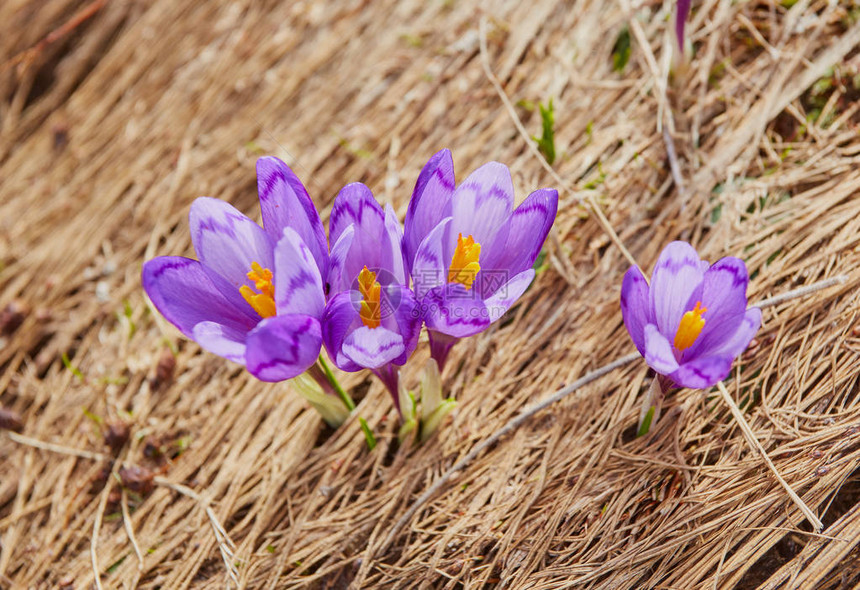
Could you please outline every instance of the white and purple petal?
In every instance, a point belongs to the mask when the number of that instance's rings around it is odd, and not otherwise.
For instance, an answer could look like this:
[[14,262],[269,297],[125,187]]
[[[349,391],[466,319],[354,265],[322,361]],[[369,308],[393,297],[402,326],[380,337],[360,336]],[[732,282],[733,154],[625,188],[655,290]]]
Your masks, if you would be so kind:
[[420,245],[431,231],[444,218],[450,216],[451,206],[451,198],[455,189],[455,177],[452,157],[449,149],[443,149],[432,156],[420,173],[409,203],[405,220],[404,251],[408,267],[412,270],[413,264]]
[[385,290],[387,300],[392,309],[391,318],[383,319],[383,325],[396,332],[402,337],[404,348],[403,353],[391,361],[395,365],[404,365],[416,348],[422,325],[420,306],[411,289],[401,285],[389,285]]
[[346,334],[341,349],[342,354],[354,363],[364,368],[375,369],[387,364],[405,353],[404,341],[401,335],[393,331],[380,326],[372,328],[363,325]]
[[481,267],[495,271],[507,271],[512,276],[532,267],[540,252],[556,216],[558,204],[558,192],[554,189],[542,189],[532,192],[527,199],[517,207],[511,215],[504,231],[500,228],[491,244],[483,244]]
[[350,331],[362,325],[358,311],[353,300],[353,295],[348,291],[344,291],[333,296],[327,303],[322,323],[322,336],[324,344],[329,356],[338,368],[345,371],[352,372],[360,370],[362,367],[344,355],[342,349],[344,340]]
[[424,239],[417,251],[412,269],[412,280],[416,296],[420,301],[430,289],[443,285],[447,282],[448,269],[451,262],[450,258],[446,260],[443,246],[444,240],[451,224],[451,217],[442,220]]
[[459,283],[449,283],[430,290],[421,301],[422,316],[429,330],[433,330],[451,336],[462,338],[474,335],[486,329],[490,324],[490,314],[482,299]]
[[329,237],[332,244],[337,242],[342,232],[352,224],[379,237],[384,233],[384,214],[383,210],[374,197],[371,190],[365,185],[359,182],[354,182],[343,187],[336,196],[329,219]]
[[349,289],[351,284],[355,277],[348,277],[346,270],[346,265],[347,257],[350,251],[355,231],[355,226],[348,226],[341,234],[336,243],[333,243],[330,256],[330,266],[328,276],[326,280],[327,294],[333,295]]
[[245,364],[246,340],[249,332],[235,327],[222,324],[211,321],[204,321],[196,324],[193,329],[192,337],[201,347],[209,352],[240,364]]
[[254,286],[247,276],[253,262],[259,263],[262,267],[271,269],[273,265],[273,251],[274,243],[260,226],[226,202],[208,197],[200,197],[195,200],[190,208],[189,223],[192,241],[199,260],[207,270],[215,272],[231,284],[236,293],[242,285]]
[[158,311],[187,337],[194,339],[194,327],[201,322],[213,322],[224,326],[229,333],[246,333],[254,327],[259,319],[232,304],[216,286],[199,261],[181,257],[159,257],[144,263],[142,273],[142,282],[144,289]]
[[[384,211],[373,196],[369,188],[360,183],[352,183],[342,188],[335,200],[330,217],[330,237],[333,244],[337,244],[341,236],[350,227],[354,227],[354,235],[339,271],[342,277],[340,289],[351,287],[365,265],[370,270],[378,273],[378,278],[391,280],[393,260],[393,245],[386,226]],[[402,269],[402,250],[398,254]],[[380,274],[380,270],[387,271]]]
[[379,263],[379,268],[384,268],[390,272],[394,281],[398,284],[404,285],[408,285],[408,276],[403,247],[403,229],[392,207],[387,204],[384,209],[385,233],[386,238],[383,242],[381,254],[384,256]]
[[733,334],[722,342],[720,346],[716,347],[714,354],[721,354],[730,356],[734,358],[741,354],[746,349],[753,338],[760,328],[762,319],[761,310],[755,307],[751,307],[742,315],[742,320]]
[[678,369],[679,364],[674,355],[674,350],[668,339],[662,334],[657,326],[653,324],[647,324],[644,328],[644,337],[645,351],[644,356],[647,364],[657,372],[664,375],[669,375]]
[[[535,275],[534,269],[528,267],[528,269],[516,275],[495,290],[493,294],[488,297],[484,298],[484,304],[488,312],[490,324],[500,319],[508,310],[522,295],[527,289],[533,280]],[[483,274],[483,270],[479,275]]]
[[689,358],[709,355],[708,351],[721,348],[722,344],[732,337],[739,328],[747,308],[747,298],[748,274],[744,261],[733,257],[727,257],[718,261],[704,273],[701,298],[702,306],[708,310],[703,315],[705,324],[701,333],[692,347],[684,353]]
[[326,275],[328,262],[327,243],[321,219],[303,184],[290,168],[282,161],[273,157],[264,157],[257,160],[258,193],[261,207],[264,228],[274,244],[281,239],[284,228],[289,227],[296,231],[310,251],[322,276]]
[[649,286],[639,267],[633,266],[625,273],[622,284],[620,301],[623,321],[625,326],[639,353],[645,356],[645,337],[644,330],[646,325],[652,322],[649,313]]
[[253,375],[262,381],[277,382],[298,376],[314,364],[319,356],[322,343],[321,325],[317,318],[301,314],[290,314],[270,317],[264,320],[252,331],[248,334],[245,355],[246,366]]
[[476,243],[490,245],[496,233],[508,218],[513,208],[513,184],[509,169],[504,165],[497,162],[489,162],[476,170],[461,184],[457,187],[452,197],[452,214],[453,220],[445,251],[446,257],[450,260],[456,246],[458,235],[466,236],[471,235]]
[[676,370],[668,375],[674,383],[682,387],[697,389],[709,388],[727,377],[731,369],[733,357],[728,355],[713,355],[715,356],[701,357],[684,363]]
[[274,272],[275,302],[278,315],[303,314],[320,319],[323,315],[325,304],[325,297],[321,275],[312,253],[296,231],[288,227],[283,230],[283,236],[277,244],[275,250],[275,267]]
[[669,339],[673,339],[677,331],[683,314],[694,306],[695,300],[701,297],[703,274],[701,262],[694,248],[685,242],[675,241],[666,246],[659,257],[653,273],[650,288],[650,302],[651,316],[662,334]]

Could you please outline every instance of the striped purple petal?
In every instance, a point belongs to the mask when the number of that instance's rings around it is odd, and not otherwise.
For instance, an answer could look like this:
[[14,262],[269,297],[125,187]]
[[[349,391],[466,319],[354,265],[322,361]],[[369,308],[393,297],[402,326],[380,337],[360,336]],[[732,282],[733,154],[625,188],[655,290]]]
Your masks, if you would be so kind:
[[700,300],[704,272],[697,253],[691,245],[685,242],[675,241],[666,246],[660,255],[654,270],[650,287],[650,300],[651,316],[662,334],[674,337],[684,313],[693,307],[695,300]]
[[215,285],[199,261],[183,257],[159,257],[144,263],[142,273],[142,286],[158,311],[187,337],[194,339],[194,327],[201,322],[212,322],[224,326],[231,334],[246,333],[256,325],[257,319],[232,304]]
[[685,50],[685,31],[686,23],[691,7],[691,0],[677,0],[675,19],[675,31],[676,39],[681,55],[683,55]]
[[329,219],[329,237],[332,244],[337,242],[342,232],[348,227],[353,225],[380,237],[384,231],[384,212],[367,186],[359,182],[355,182],[344,186],[339,192],[335,199]]
[[196,324],[193,329],[192,337],[201,347],[209,352],[240,364],[245,364],[246,344],[247,331],[210,321],[205,321]]
[[422,324],[420,305],[411,289],[401,285],[390,285],[385,290],[387,300],[393,309],[389,317],[383,319],[383,325],[396,332],[402,337],[404,349],[401,355],[390,362],[396,365],[404,365],[417,346]]
[[452,198],[452,225],[445,248],[446,257],[451,260],[459,233],[465,236],[472,235],[475,242],[489,245],[497,232],[510,215],[513,207],[513,185],[510,172],[506,166],[497,162],[490,162],[477,169],[456,189]]
[[309,249],[322,275],[326,273],[328,264],[327,243],[322,222],[316,209],[303,184],[290,168],[282,161],[273,157],[264,157],[257,160],[257,168],[258,191],[264,228],[274,244],[280,240],[284,228],[289,227],[296,231]]
[[199,197],[193,202],[189,216],[189,223],[192,241],[199,260],[210,271],[217,273],[232,285],[231,292],[237,293],[241,285],[254,286],[246,275],[251,269],[251,262],[257,262],[265,268],[273,268],[273,251],[274,243],[262,228],[228,203],[220,200],[207,197]]
[[443,245],[445,236],[449,230],[451,222],[450,217],[443,220],[432,230],[422,242],[416,254],[412,270],[412,279],[415,292],[418,299],[422,299],[429,290],[447,283],[448,269],[451,261],[449,257],[446,261]]
[[669,375],[679,368],[679,364],[675,356],[673,348],[667,337],[662,334],[656,325],[652,324],[647,324],[644,328],[644,342],[645,352],[644,357],[648,365],[660,374]]
[[322,279],[314,257],[309,249],[296,231],[288,227],[283,230],[283,236],[277,244],[275,250],[275,259],[274,280],[276,309],[279,315],[292,314],[304,314],[316,318],[321,318],[325,307],[325,298]]
[[535,273],[534,269],[528,267],[528,269],[514,276],[508,281],[496,289],[492,295],[484,299],[484,304],[489,313],[490,324],[500,319],[508,310],[522,295],[526,290],[534,279]]
[[[388,279],[405,280],[405,273],[399,236],[390,234],[390,229],[386,223],[385,213],[373,196],[369,188],[360,183],[353,183],[341,189],[335,200],[330,219],[330,237],[333,244],[337,245],[342,235],[350,227],[354,228],[354,234],[337,272],[340,279],[332,283],[333,293],[350,287],[365,265],[374,272],[384,269]],[[394,274],[395,270],[400,273],[400,278]]]
[[621,307],[623,322],[640,354],[645,355],[645,341],[644,328],[651,320],[649,313],[649,286],[639,267],[633,266],[628,270],[623,279],[621,290]]
[[315,363],[320,354],[322,339],[320,323],[315,317],[299,314],[272,316],[262,321],[247,337],[246,366],[253,375],[262,381],[277,382],[298,376]]
[[558,192],[554,189],[540,189],[532,193],[511,215],[504,230],[500,229],[492,243],[485,245],[486,251],[482,261],[482,267],[496,271],[506,271],[512,276],[532,267],[540,252],[556,216],[558,204]]
[[490,324],[490,313],[482,299],[459,283],[448,283],[430,290],[421,301],[422,316],[429,330],[433,330],[451,336],[462,338],[474,335],[486,329]]
[[403,250],[403,229],[392,207],[388,204],[384,208],[385,220],[385,234],[381,248],[382,258],[378,267],[387,269],[392,275],[393,280],[400,284],[407,285],[408,281],[407,267]]
[[405,353],[404,341],[401,335],[381,326],[374,328],[362,326],[349,332],[344,339],[342,347],[342,354],[357,365],[366,368],[375,369],[387,364]]
[[334,295],[326,305],[322,323],[322,336],[324,344],[329,356],[339,369],[350,372],[361,370],[362,367],[353,361],[342,352],[343,343],[349,331],[361,325],[359,314],[352,299],[352,295],[348,290]]
[[734,357],[727,355],[714,355],[716,356],[701,357],[683,364],[675,371],[668,375],[674,383],[682,387],[702,389],[711,387],[729,375]]
[[740,324],[734,333],[729,337],[715,350],[714,354],[719,354],[728,355],[733,358],[739,355],[748,347],[750,342],[758,331],[761,325],[762,320],[761,309],[753,307],[746,311]]
[[451,198],[455,189],[455,177],[452,157],[449,149],[443,149],[432,156],[420,173],[407,209],[405,224],[404,250],[408,266],[411,270],[420,245],[424,239],[443,218],[450,215],[451,207]]
[[326,281],[327,289],[326,293],[335,294],[349,289],[351,284],[355,277],[348,275],[345,268],[348,254],[349,254],[355,231],[354,226],[348,226],[341,234],[336,243],[332,244],[330,259],[330,270]]

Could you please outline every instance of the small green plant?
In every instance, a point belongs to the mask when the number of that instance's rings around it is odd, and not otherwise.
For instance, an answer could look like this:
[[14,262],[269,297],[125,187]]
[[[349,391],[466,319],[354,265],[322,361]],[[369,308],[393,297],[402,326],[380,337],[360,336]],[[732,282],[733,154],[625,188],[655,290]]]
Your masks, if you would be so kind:
[[629,29],[625,26],[619,34],[613,47],[612,57],[613,67],[613,71],[618,72],[622,72],[629,61],[631,54],[631,39]]
[[554,110],[552,98],[546,105],[539,103],[539,107],[542,124],[542,133],[541,137],[533,136],[533,139],[537,142],[539,151],[543,154],[545,158],[550,165],[554,163],[556,155],[554,140]]

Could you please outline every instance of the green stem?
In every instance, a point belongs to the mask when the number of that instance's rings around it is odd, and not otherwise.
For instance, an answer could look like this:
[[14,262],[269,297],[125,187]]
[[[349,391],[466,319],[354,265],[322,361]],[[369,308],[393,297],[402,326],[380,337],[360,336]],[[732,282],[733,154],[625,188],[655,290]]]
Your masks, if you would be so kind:
[[322,368],[326,378],[346,407],[351,412],[354,410],[356,406],[351,398],[343,389],[340,385],[329,366],[325,360],[323,355],[321,354],[318,360]]
[[376,439],[372,431],[364,418],[359,417],[360,426],[364,434],[368,448],[371,452],[374,449],[377,443]]

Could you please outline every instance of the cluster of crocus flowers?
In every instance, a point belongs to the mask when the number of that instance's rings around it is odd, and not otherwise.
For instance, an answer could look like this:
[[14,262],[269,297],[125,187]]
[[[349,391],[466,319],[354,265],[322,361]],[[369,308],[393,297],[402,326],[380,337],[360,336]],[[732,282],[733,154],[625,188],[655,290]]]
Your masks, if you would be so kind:
[[423,324],[429,328],[433,364],[426,367],[422,385],[423,434],[435,427],[452,404],[441,399],[439,374],[455,340],[478,333],[500,318],[534,279],[533,265],[556,215],[557,192],[546,188],[533,193],[515,210],[511,172],[500,163],[487,163],[456,187],[451,153],[444,149],[432,157],[419,176],[407,213],[405,233],[391,206],[381,207],[365,184],[347,184],[336,197],[330,217],[328,242],[318,213],[301,181],[286,164],[275,158],[261,158],[257,164],[258,187],[263,223],[262,227],[222,200],[201,197],[194,201],[190,214],[191,238],[199,260],[173,256],[159,257],[144,263],[142,281],[147,294],[164,317],[203,348],[245,366],[252,375],[265,382],[298,378],[297,387],[333,426],[341,423],[355,406],[334,379],[321,352],[323,345],[331,361],[342,371],[372,370],[388,388],[405,423],[418,425],[417,400],[400,384],[399,371],[415,350]]
[[[748,307],[746,292],[749,280],[745,262],[735,257],[725,257],[712,264],[700,259],[695,249],[688,243],[676,241],[667,245],[658,258],[650,285],[639,268],[634,266],[624,275],[621,291],[621,310],[625,325],[637,349],[647,363],[658,375],[648,405],[658,412],[660,396],[673,387],[709,388],[728,376],[734,359],[745,350],[761,325],[761,309]],[[650,408],[643,408],[643,418]]]

